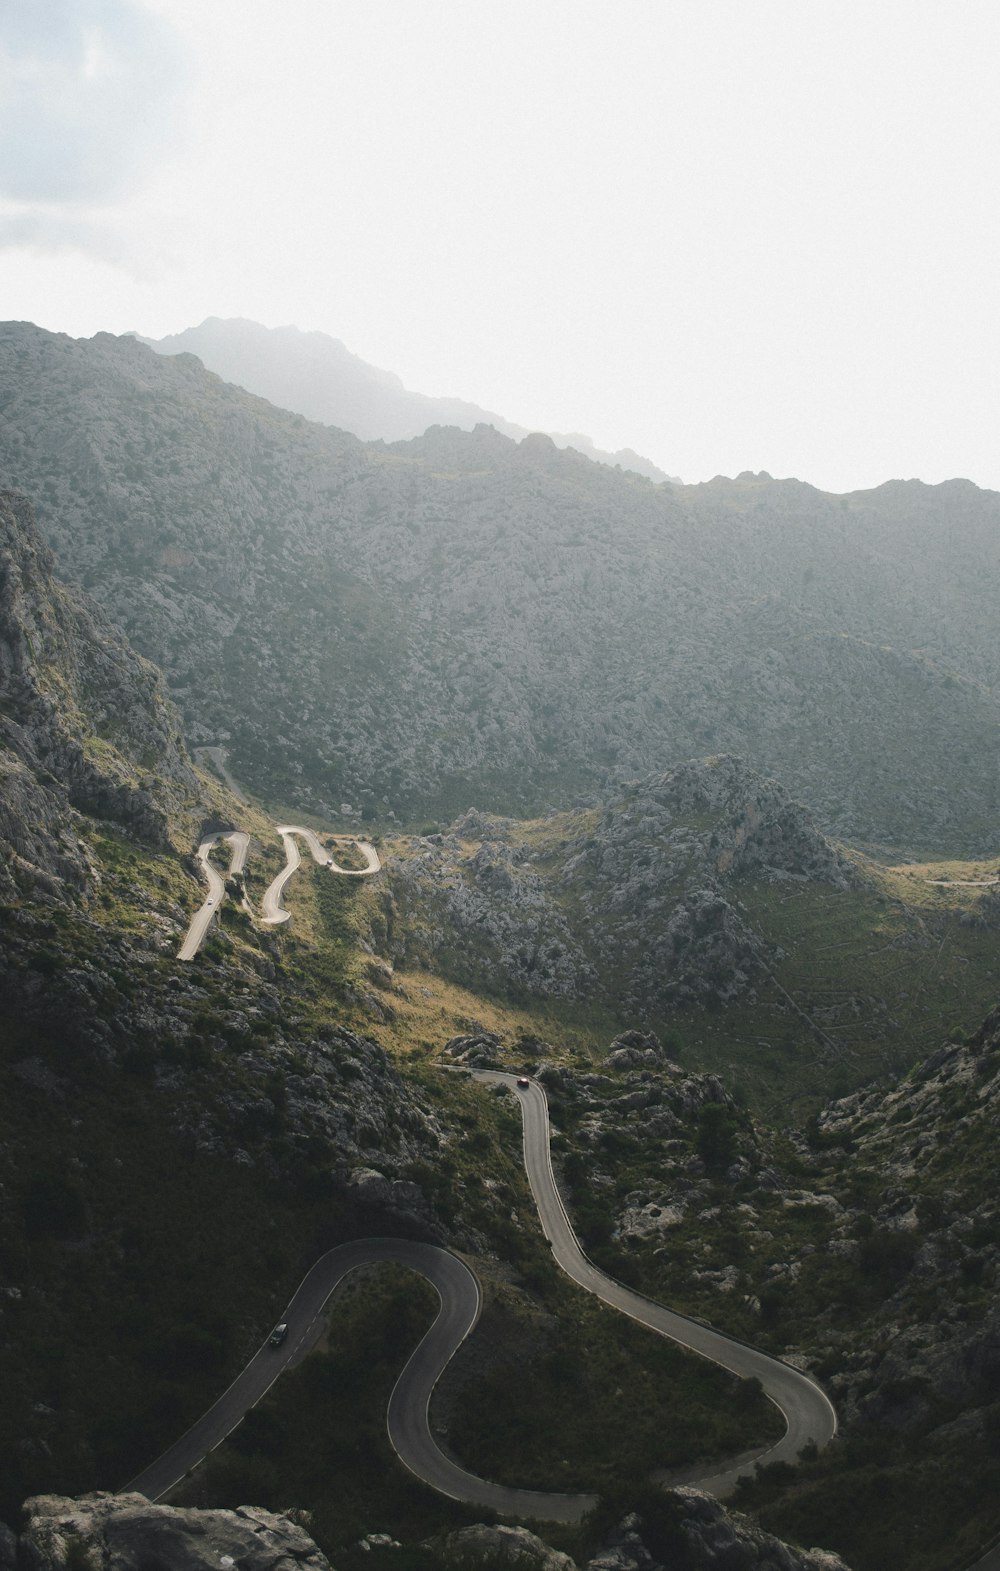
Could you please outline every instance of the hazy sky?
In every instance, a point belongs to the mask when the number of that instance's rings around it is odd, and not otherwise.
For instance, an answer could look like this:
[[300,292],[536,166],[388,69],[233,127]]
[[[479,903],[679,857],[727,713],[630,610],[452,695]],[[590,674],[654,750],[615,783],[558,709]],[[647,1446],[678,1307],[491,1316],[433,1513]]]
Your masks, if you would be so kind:
[[134,329],[159,337],[217,314],[324,330],[422,392],[466,396],[528,426],[588,432],[602,447],[632,446],[687,480],[760,467],[840,491],[906,475],[933,481],[960,475],[1000,490],[1000,6],[992,0],[397,0],[0,0],[0,314],[80,335]]

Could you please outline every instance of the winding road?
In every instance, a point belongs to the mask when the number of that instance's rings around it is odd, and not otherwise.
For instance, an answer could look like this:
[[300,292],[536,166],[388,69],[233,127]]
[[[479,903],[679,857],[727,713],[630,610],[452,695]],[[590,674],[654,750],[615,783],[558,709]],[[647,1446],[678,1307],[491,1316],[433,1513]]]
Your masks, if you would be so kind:
[[[524,1164],[543,1230],[558,1265],[573,1281],[602,1300],[652,1330],[744,1378],[758,1378],[767,1396],[784,1415],[787,1427],[783,1439],[751,1460],[796,1462],[800,1450],[811,1440],[822,1450],[836,1434],[837,1420],[832,1403],[817,1383],[797,1369],[761,1351],[650,1300],[601,1272],[582,1252],[553,1177],[547,1100],[540,1084],[533,1082],[517,1091],[522,1111]],[[735,1488],[737,1478],[749,1469],[746,1457],[738,1463],[709,1474],[680,1479],[723,1497]],[[516,1077],[492,1071],[475,1071],[475,1079],[516,1088]]]
[[[306,840],[315,861],[341,876],[366,877],[381,871],[381,862],[377,851],[371,843],[351,836],[336,836],[337,840],[355,847],[366,858],[366,866],[360,869],[342,868],[310,829],[299,826],[276,826],[285,847],[286,865],[265,892],[262,901],[262,922],[272,925],[288,922],[291,914],[281,903],[285,886],[300,864],[301,859],[294,837],[301,836]],[[230,867],[226,876],[230,878],[243,871],[250,842],[250,835],[243,830],[209,835],[202,839],[197,852],[208,887],[207,897],[192,919],[176,958],[189,961],[195,957],[225,896],[225,881],[209,860],[209,851],[222,838],[233,846]]]
[[[303,1281],[283,1316],[289,1333],[277,1349],[266,1342],[223,1395],[191,1429],[126,1487],[159,1500],[236,1427],[285,1369],[299,1362],[322,1336],[324,1304],[345,1275],[360,1266],[392,1260],[422,1273],[436,1289],[441,1305],[437,1318],[404,1367],[390,1398],[386,1421],[391,1444],[404,1465],[422,1481],[447,1496],[516,1518],[576,1522],[596,1504],[596,1496],[560,1494],[514,1488],[485,1481],[465,1471],[441,1451],[430,1430],[429,1407],[432,1391],[444,1368],[477,1322],[481,1300],[479,1284],[468,1266],[450,1251],[414,1241],[372,1238],[341,1245],[322,1256]],[[513,1075],[477,1070],[475,1079],[514,1088],[522,1110],[525,1167],[542,1226],[557,1263],[575,1282],[640,1323],[741,1376],[756,1377],[786,1418],[786,1436],[757,1459],[794,1461],[808,1440],[823,1448],[837,1431],[835,1410],[819,1386],[799,1370],[644,1298],[601,1272],[582,1254],[555,1184],[551,1164],[547,1101],[538,1083],[519,1088]],[[719,1495],[726,1495],[749,1464],[743,1457],[738,1464],[684,1480]]]
[[189,960],[194,958],[225,895],[225,880],[209,860],[210,850],[221,840],[226,840],[232,847],[230,866],[226,877],[232,877],[243,870],[250,841],[250,835],[241,830],[224,834],[214,834],[204,837],[198,847],[197,854],[208,885],[208,894],[204,903],[194,915],[178,955],[178,959]]
[[357,847],[366,858],[366,867],[359,869],[348,869],[340,867],[312,830],[299,826],[284,825],[277,828],[284,845],[286,856],[286,865],[265,892],[262,901],[263,921],[272,925],[290,920],[290,914],[282,903],[283,891],[288,881],[300,865],[301,858],[294,837],[301,836],[306,842],[316,862],[343,876],[354,877],[367,877],[381,870],[381,863],[378,854],[371,842],[355,840],[349,837],[338,837]]

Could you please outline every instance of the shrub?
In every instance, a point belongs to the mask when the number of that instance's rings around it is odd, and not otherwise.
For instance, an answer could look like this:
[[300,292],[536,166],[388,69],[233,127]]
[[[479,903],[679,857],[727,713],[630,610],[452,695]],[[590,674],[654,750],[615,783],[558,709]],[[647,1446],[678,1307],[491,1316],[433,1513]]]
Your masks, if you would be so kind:
[[733,1161],[736,1153],[737,1126],[725,1104],[709,1102],[703,1105],[699,1111],[696,1141],[696,1152],[710,1172],[724,1171]]
[[80,1237],[85,1230],[86,1216],[84,1201],[79,1189],[63,1177],[56,1175],[40,1175],[29,1182],[22,1201],[25,1226],[28,1236],[33,1238],[46,1237],[65,1240]]

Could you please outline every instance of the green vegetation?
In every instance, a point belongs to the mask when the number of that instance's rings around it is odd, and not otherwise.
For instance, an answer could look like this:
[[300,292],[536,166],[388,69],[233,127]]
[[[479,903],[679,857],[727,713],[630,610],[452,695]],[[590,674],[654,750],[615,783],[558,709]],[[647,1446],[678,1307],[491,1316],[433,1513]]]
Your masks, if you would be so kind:
[[[476,843],[445,854],[440,874],[420,872],[422,852],[399,840],[387,840],[392,922],[379,936],[411,971],[420,966],[503,1014],[533,1021],[526,1029],[556,1046],[584,1045],[595,1053],[625,1026],[654,1030],[686,1065],[723,1074],[760,1116],[805,1120],[820,1102],[864,1084],[904,1073],[950,1034],[973,1031],[1000,994],[996,918],[980,911],[983,889],[933,886],[927,878],[988,878],[993,862],[890,866],[845,851],[858,872],[849,888],[815,879],[774,879],[761,872],[727,876],[718,885],[761,957],[762,966],[749,965],[751,982],[729,1002],[704,985],[704,998],[671,1005],[661,987],[679,963],[665,941],[666,924],[706,877],[705,849],[719,820],[686,812],[673,826],[674,833],[704,836],[697,856],[676,862],[624,905],[615,881],[644,876],[647,857],[666,854],[659,842],[587,851],[603,843],[596,812],[581,812],[505,827],[501,838],[511,846],[515,885],[521,868],[531,869],[527,894],[496,889],[475,864]],[[564,950],[576,950],[568,972],[572,985],[560,988],[522,962],[515,937],[518,921],[527,932],[526,949],[555,931]],[[451,891],[460,881],[468,910],[498,913],[498,920],[454,919]],[[648,917],[632,908],[648,899]],[[657,957],[643,970],[642,955]],[[746,959],[727,961],[730,972]]]
[[803,1463],[793,1480],[762,1469],[757,1480],[742,1490],[735,1503],[739,1509],[752,1511],[769,1531],[798,1542],[820,1543],[840,1553],[854,1571],[962,1571],[976,1560],[996,1532],[1000,1514],[1000,1405],[994,1402],[985,1409],[985,1428],[970,1427],[945,1437],[924,1431],[887,1441],[884,1433],[859,1433],[844,1437],[820,1457]]
[[[784,1424],[755,1381],[742,1382],[606,1308],[560,1278],[548,1283],[540,1306],[509,1290],[493,1296],[477,1333],[493,1352],[488,1371],[471,1380],[458,1365],[455,1378],[463,1383],[449,1415],[448,1440],[465,1465],[480,1475],[521,1487],[614,1494],[659,1470],[720,1459],[779,1438]],[[465,1362],[483,1362],[479,1348]]]
[[480,1515],[443,1499],[413,1478],[396,1459],[386,1434],[385,1415],[391,1390],[406,1359],[434,1317],[437,1296],[424,1280],[398,1267],[383,1267],[350,1276],[333,1301],[333,1320],[327,1346],[283,1377],[268,1396],[188,1483],[181,1498],[187,1503],[236,1506],[249,1501],[278,1510],[296,1506],[310,1510],[310,1532],[338,1566],[354,1566],[350,1551],[365,1532],[388,1531],[407,1540],[480,1519]]

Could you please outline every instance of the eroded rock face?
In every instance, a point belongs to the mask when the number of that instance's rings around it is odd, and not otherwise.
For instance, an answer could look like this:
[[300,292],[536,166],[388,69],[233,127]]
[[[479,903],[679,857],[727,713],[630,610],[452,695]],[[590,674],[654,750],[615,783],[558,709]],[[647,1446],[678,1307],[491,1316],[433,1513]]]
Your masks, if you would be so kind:
[[177,795],[196,790],[196,781],[181,741],[176,714],[166,698],[158,672],[132,650],[81,592],[55,582],[53,557],[39,537],[30,504],[15,492],[0,491],[0,836],[11,852],[0,876],[0,895],[12,896],[19,889],[57,898],[63,885],[86,889],[93,875],[77,831],[77,812],[108,819],[155,845],[166,843],[168,806]]
[[288,1517],[252,1507],[241,1507],[235,1511],[185,1509],[153,1504],[140,1494],[113,1495],[99,1492],[76,1500],[53,1495],[38,1496],[26,1502],[27,1526],[20,1539],[20,1565],[31,1571],[57,1571],[80,1566],[85,1553],[93,1567],[113,1571],[211,1571],[239,1567],[241,1571],[332,1571],[329,1562],[302,1527]]

